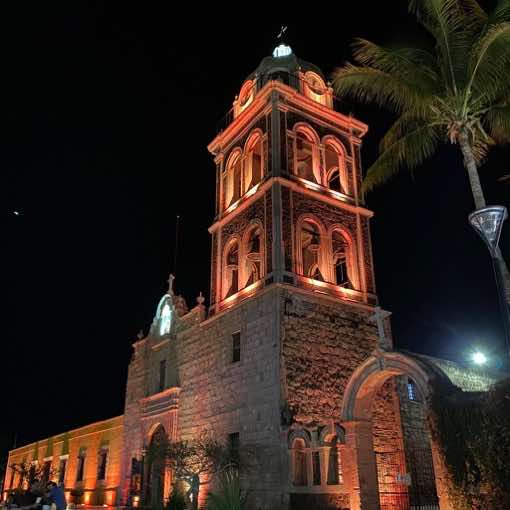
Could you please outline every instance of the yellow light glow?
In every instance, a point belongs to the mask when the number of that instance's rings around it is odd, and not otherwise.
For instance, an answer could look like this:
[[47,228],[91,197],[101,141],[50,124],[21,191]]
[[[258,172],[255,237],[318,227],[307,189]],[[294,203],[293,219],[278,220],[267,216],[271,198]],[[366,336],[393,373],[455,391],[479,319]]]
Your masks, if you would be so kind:
[[246,287],[235,294],[224,299],[221,305],[221,308],[227,308],[233,305],[242,299],[243,299],[254,294],[259,288],[263,286],[263,280],[259,280]]

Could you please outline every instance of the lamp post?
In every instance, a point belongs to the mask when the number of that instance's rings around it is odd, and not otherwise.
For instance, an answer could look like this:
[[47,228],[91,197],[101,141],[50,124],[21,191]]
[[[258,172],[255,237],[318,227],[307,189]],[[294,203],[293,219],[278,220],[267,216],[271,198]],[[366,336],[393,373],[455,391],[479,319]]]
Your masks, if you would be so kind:
[[508,216],[508,210],[503,206],[490,206],[476,210],[469,215],[469,222],[488,247],[491,256],[497,289],[500,308],[503,322],[506,345],[509,356],[510,356],[510,310],[506,300],[504,278],[499,259],[501,255],[498,248],[499,241],[503,224]]

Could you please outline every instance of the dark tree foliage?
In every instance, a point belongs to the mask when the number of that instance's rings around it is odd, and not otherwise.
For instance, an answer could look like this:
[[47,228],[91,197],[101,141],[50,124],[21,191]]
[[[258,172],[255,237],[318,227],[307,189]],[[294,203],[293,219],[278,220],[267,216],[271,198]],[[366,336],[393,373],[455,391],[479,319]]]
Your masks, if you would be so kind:
[[488,393],[469,393],[436,383],[430,402],[431,406],[430,421],[434,438],[438,443],[443,462],[448,471],[449,496],[454,507],[459,510],[500,510],[510,508],[510,422],[510,377],[498,383]]

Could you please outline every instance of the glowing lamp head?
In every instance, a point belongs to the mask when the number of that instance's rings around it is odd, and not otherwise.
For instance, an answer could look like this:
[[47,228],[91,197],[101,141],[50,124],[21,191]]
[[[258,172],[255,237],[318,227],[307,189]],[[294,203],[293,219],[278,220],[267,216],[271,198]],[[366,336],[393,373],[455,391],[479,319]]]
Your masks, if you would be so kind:
[[473,353],[472,357],[472,361],[477,365],[481,366],[486,364],[488,362],[486,355],[479,351],[477,351]]
[[281,44],[274,48],[272,55],[275,58],[288,56],[292,54],[292,49],[288,46],[282,43],[283,44]]

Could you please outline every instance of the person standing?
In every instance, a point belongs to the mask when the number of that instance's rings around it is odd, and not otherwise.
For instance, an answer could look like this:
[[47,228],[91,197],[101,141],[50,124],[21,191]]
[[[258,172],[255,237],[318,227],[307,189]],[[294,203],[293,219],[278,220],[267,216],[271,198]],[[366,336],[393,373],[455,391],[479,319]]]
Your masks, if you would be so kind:
[[51,480],[47,485],[48,489],[48,495],[51,502],[55,504],[57,510],[66,510],[66,502],[64,492],[61,487]]

